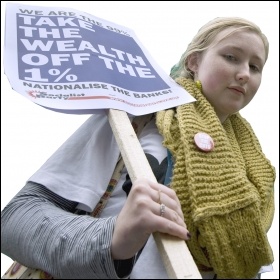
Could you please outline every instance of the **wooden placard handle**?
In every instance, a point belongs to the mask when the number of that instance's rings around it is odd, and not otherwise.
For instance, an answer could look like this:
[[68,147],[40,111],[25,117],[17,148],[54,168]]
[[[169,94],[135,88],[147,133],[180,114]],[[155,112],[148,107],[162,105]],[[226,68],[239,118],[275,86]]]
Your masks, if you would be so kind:
[[[113,132],[132,182],[139,178],[146,178],[156,182],[156,179],[136,135],[126,112],[119,110],[109,109],[108,118]],[[178,238],[170,235],[157,232],[153,234],[156,243],[166,269],[169,278],[174,279],[202,279],[201,275],[184,240]]]

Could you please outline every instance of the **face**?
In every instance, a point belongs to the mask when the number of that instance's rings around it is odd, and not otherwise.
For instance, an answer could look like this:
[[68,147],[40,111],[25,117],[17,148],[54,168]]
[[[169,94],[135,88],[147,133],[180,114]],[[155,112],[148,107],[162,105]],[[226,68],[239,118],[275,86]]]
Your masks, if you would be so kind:
[[260,85],[262,76],[262,70],[265,63],[265,48],[262,39],[255,33],[247,30],[237,31],[223,39],[224,35],[235,29],[231,28],[221,31],[207,50],[199,54],[190,69],[194,71],[196,80],[200,80],[202,84],[203,93],[214,108],[222,123],[231,114],[235,113],[245,107],[252,99],[256,93]]

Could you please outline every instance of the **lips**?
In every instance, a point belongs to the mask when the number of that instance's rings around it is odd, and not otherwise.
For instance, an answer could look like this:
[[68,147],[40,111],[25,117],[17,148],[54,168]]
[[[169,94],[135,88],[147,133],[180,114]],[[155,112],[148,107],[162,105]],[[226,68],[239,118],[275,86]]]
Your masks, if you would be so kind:
[[227,88],[230,88],[228,89],[234,90],[243,94],[245,94],[245,89],[239,86],[232,86]]

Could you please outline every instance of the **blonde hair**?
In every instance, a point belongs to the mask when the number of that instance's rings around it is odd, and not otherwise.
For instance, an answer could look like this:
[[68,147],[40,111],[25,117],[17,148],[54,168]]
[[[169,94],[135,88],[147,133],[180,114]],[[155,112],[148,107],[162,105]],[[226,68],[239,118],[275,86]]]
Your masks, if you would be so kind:
[[208,49],[211,44],[219,33],[224,30],[231,27],[236,27],[236,29],[223,37],[221,40],[235,32],[241,29],[246,29],[256,33],[262,39],[265,49],[265,62],[268,56],[269,50],[269,43],[266,36],[262,32],[260,28],[257,25],[250,21],[242,18],[234,17],[218,17],[201,27],[196,35],[188,46],[186,50],[181,57],[180,61],[172,67],[171,71],[170,76],[174,79],[180,76],[188,78],[194,79],[194,73],[188,68],[187,63],[188,58],[191,54],[196,53],[201,53],[207,49]]

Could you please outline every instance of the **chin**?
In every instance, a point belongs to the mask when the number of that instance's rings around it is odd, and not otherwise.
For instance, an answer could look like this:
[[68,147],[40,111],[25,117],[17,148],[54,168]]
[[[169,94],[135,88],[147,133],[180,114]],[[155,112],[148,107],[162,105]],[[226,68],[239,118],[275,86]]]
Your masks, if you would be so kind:
[[229,109],[228,111],[230,115],[234,114],[238,112],[245,107],[243,106],[234,106],[230,108]]

